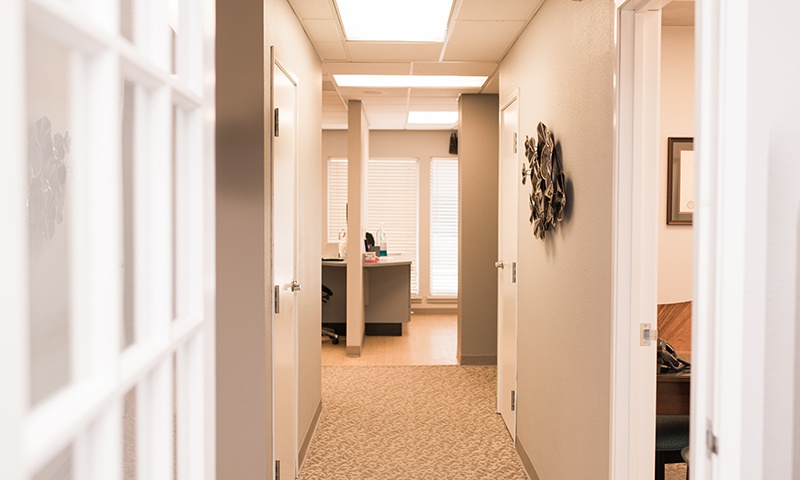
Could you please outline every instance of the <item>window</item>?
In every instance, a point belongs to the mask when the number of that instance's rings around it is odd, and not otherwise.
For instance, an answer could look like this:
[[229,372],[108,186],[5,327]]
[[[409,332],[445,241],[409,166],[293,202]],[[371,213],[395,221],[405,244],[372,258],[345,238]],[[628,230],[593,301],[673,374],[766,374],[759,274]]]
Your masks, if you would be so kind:
[[430,177],[430,295],[436,297],[455,297],[458,291],[458,159],[451,158],[435,158],[431,159]]
[[[418,268],[418,258],[419,164],[417,159],[370,159],[368,171],[368,202],[369,206],[367,230],[374,235],[382,226],[386,233],[388,252],[392,254],[398,253],[412,258],[411,273],[411,294],[419,295]],[[347,159],[328,159],[328,241],[337,241],[339,231],[346,227],[347,171]]]
[[327,236],[329,242],[336,242],[340,231],[346,229],[347,223],[346,219],[348,174],[346,159],[329,159],[328,164],[328,204],[328,231]]

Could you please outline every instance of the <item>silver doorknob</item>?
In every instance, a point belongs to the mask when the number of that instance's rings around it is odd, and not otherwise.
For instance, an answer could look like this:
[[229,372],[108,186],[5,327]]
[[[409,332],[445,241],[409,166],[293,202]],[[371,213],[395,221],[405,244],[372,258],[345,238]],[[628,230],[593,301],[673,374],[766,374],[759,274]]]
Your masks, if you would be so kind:
[[504,268],[504,264],[503,261],[498,261],[496,262],[495,263],[495,267],[498,268]]
[[291,284],[291,291],[293,292],[302,290],[302,283],[301,285],[298,281],[294,280]]

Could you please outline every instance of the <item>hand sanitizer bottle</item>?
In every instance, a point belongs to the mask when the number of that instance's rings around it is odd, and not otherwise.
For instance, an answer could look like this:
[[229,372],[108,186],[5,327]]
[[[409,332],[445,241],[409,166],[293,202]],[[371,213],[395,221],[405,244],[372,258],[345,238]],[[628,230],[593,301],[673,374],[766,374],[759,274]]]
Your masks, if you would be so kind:
[[377,240],[380,250],[379,255],[383,257],[387,255],[387,247],[386,234],[382,223],[377,233]]
[[338,257],[344,259],[346,258],[347,250],[347,245],[346,232],[343,228],[338,235],[339,242],[338,243]]

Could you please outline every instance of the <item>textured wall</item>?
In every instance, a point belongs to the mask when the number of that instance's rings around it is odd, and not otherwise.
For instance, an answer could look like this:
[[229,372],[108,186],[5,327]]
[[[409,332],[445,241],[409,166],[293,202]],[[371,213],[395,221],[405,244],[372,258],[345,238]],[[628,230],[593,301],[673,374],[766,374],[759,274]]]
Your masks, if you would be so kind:
[[319,208],[321,192],[321,177],[317,163],[321,149],[321,114],[322,92],[320,60],[289,4],[286,0],[267,0],[265,20],[266,46],[274,46],[276,58],[285,69],[297,78],[297,139],[297,180],[298,184],[297,207],[298,215],[297,278],[304,288],[297,294],[298,304],[298,441],[301,445],[307,436],[317,408],[321,399],[321,355],[319,334],[321,323],[321,271],[319,262],[321,257],[321,212]]
[[462,95],[459,100],[459,155],[460,159],[459,180],[459,246],[458,355],[460,364],[495,364],[497,353],[497,272],[494,264],[497,259],[498,243],[498,206],[499,104],[497,95]]
[[660,149],[658,227],[659,231],[658,286],[658,303],[663,304],[690,301],[692,296],[693,225],[666,225],[667,164],[668,137],[694,137],[694,27],[670,26],[662,26],[661,86],[660,115],[661,127]]
[[612,309],[612,207],[614,148],[614,4],[612,0],[583,1],[547,0],[500,65],[500,99],[505,99],[518,87],[520,106],[520,137],[534,135],[540,120],[553,130],[562,158],[567,180],[568,204],[565,219],[545,241],[534,239],[529,223],[528,188],[520,190],[518,369],[518,437],[541,479],[604,479],[609,469],[610,404]]

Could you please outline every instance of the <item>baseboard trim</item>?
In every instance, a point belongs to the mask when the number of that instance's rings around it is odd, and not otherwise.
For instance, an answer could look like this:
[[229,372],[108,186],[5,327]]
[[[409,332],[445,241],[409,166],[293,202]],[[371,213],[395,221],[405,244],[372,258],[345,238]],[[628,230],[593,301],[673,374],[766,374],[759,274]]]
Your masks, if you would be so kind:
[[299,464],[301,469],[305,459],[311,442],[316,431],[321,414],[322,410],[322,400],[320,399],[314,415],[311,422],[300,449],[299,454]]
[[518,434],[515,443],[515,449],[518,456],[519,457],[524,469],[531,480],[540,480],[540,478],[534,467],[534,466],[523,445]]
[[463,354],[459,356],[459,364],[463,366],[480,366],[497,365],[497,355],[463,355]]
[[361,355],[363,346],[361,345],[357,345],[353,346],[346,346],[346,355],[349,357],[360,357]]

